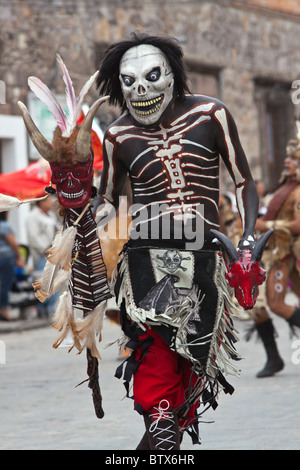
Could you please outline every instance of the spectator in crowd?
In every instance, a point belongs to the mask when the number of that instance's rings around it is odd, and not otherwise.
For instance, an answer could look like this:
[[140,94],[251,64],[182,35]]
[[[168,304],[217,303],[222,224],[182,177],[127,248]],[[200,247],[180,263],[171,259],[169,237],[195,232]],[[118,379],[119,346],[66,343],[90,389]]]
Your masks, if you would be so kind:
[[16,266],[20,267],[24,267],[25,261],[20,250],[16,237],[7,219],[8,217],[8,212],[1,212],[0,215],[0,321],[7,321],[11,320],[9,313],[9,293],[12,287],[14,280]]
[[[33,267],[35,271],[43,271],[46,261],[46,250],[51,247],[55,234],[58,228],[56,218],[53,211],[55,200],[51,195],[45,199],[38,201],[27,218],[26,224],[29,248],[33,263]],[[42,317],[44,314],[48,316],[53,314],[55,310],[55,306],[57,299],[57,295],[55,294],[48,299],[42,304],[38,304],[38,317]]]

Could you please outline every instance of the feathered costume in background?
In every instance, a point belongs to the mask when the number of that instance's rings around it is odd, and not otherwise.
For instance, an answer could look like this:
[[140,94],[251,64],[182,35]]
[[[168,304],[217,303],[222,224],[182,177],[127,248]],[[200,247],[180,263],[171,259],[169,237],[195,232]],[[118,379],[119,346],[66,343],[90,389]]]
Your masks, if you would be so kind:
[[[58,125],[54,133],[52,144],[43,136],[35,125],[26,107],[21,101],[18,104],[31,140],[39,152],[50,164],[53,181],[56,185],[58,200],[65,213],[64,222],[61,230],[56,235],[51,248],[47,252],[47,259],[42,278],[33,284],[38,298],[42,303],[55,292],[67,286],[66,290],[60,297],[53,327],[61,333],[53,346],[56,348],[63,343],[67,336],[73,338],[73,346],[80,352],[87,350],[89,386],[92,390],[96,417],[103,418],[102,401],[98,378],[98,360],[100,356],[96,342],[101,340],[101,331],[107,300],[111,295],[107,282],[106,269],[103,259],[95,221],[90,208],[90,200],[93,195],[92,185],[93,171],[93,152],[91,146],[91,128],[93,119],[100,104],[109,97],[98,99],[90,109],[81,126],[75,125],[80,114],[84,97],[96,79],[98,71],[86,82],[77,98],[67,69],[60,56],[56,55],[66,87],[66,100],[69,112],[68,116],[48,87],[39,78],[29,76],[28,83],[30,88],[34,93],[48,108]],[[0,195],[0,210],[9,210],[31,200],[20,201],[16,198]],[[83,169],[85,179],[79,176],[73,179],[66,193],[64,180],[54,179],[55,173],[71,175],[75,167],[79,172]],[[81,189],[76,191],[76,184]],[[50,192],[52,188],[44,188]]]

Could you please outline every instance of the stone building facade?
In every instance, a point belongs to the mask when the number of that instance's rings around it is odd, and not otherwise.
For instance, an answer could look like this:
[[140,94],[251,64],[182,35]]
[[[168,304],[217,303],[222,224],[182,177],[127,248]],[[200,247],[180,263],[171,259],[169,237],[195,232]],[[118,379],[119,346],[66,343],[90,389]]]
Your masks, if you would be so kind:
[[[63,94],[64,88],[54,56],[58,51],[68,67],[77,91],[98,66],[103,51],[108,44],[128,37],[133,30],[176,37],[184,51],[191,81],[191,91],[216,96],[225,102],[236,120],[241,140],[255,178],[264,180],[267,189],[272,189],[279,177],[287,139],[295,135],[294,122],[298,107],[297,81],[300,77],[300,0],[214,0],[89,0],[0,0],[0,83],[5,84],[5,100],[0,101],[0,125],[6,115],[19,116],[17,100],[28,101],[29,93],[27,78],[31,75],[39,76],[54,92]],[[100,111],[99,118],[103,128],[112,121],[119,111],[105,106]],[[99,96],[94,88],[87,97],[88,105]],[[5,153],[2,146],[0,171],[5,172]],[[224,189],[230,186],[225,171],[222,181]],[[4,143],[5,137],[0,129],[0,138]]]

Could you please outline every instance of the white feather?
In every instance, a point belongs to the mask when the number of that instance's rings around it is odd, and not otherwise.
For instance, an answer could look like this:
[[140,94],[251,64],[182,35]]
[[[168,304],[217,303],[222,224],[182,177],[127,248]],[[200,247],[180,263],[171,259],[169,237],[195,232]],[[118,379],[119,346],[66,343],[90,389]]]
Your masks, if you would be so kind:
[[41,80],[36,77],[28,77],[28,84],[33,93],[46,105],[49,110],[56,121],[63,134],[67,131],[67,117],[64,111],[59,103],[56,98],[50,90]]
[[77,101],[77,111],[78,115],[80,113],[84,98],[91,87],[94,83],[98,75],[99,71],[97,71],[89,78],[82,88],[79,94]]
[[74,312],[73,312],[71,296],[69,291],[68,289],[60,296],[58,304],[57,309],[54,315],[54,323],[52,326],[59,331],[62,331],[66,325],[70,323],[71,320],[74,321]]
[[46,195],[38,198],[34,198],[23,200],[22,201],[17,198],[8,195],[2,194],[0,194],[0,212],[7,211],[12,210],[10,209],[18,208],[21,204],[30,203],[42,200],[47,198],[50,195]]
[[54,239],[52,246],[46,252],[48,255],[47,260],[51,263],[55,265],[59,263],[64,270],[69,271],[70,267],[72,252],[74,245],[75,238],[77,233],[77,227],[71,226],[66,229],[57,233]]
[[66,135],[70,135],[76,124],[81,112],[83,101],[86,95],[91,87],[94,83],[99,72],[95,72],[86,82],[83,86],[79,94],[78,98],[76,98],[71,78],[67,68],[62,59],[60,55],[57,52],[56,57],[61,69],[63,79],[65,83],[66,87],[66,98],[69,114],[67,124],[68,129]]
[[76,332],[76,320],[73,309],[72,305],[72,301],[69,289],[67,289],[60,297],[58,306],[54,318],[54,324],[51,326],[61,332],[60,336],[58,338],[53,345],[54,348],[57,348],[62,345],[63,341],[72,334],[73,339],[73,344],[70,349],[74,346],[79,350],[81,349],[80,341],[77,337]]
[[98,337],[98,341],[101,341],[101,335],[103,324],[104,317],[107,306],[107,300],[102,302],[82,320],[78,321],[76,329],[76,335],[79,339],[81,343],[81,349],[79,352],[86,348],[91,350],[92,356],[101,359],[101,357],[97,347],[97,335]]
[[21,203],[22,202],[18,199],[14,197],[2,194],[0,194],[0,212],[8,211],[9,210],[19,207],[19,206]]
[[72,81],[69,72],[60,55],[56,53],[57,60],[61,69],[63,79],[65,83],[66,100],[69,112],[67,117],[67,115],[56,98],[47,86],[41,80],[36,77],[28,77],[28,85],[33,92],[47,107],[53,116],[61,130],[64,137],[70,136],[80,115],[84,99],[89,90],[94,83],[99,72],[95,72],[86,82],[83,86],[77,99],[76,97]]
[[52,295],[63,288],[66,288],[71,276],[71,272],[69,272],[59,268],[59,267],[47,262],[45,268],[42,279],[39,280],[33,283],[33,286],[35,290],[35,294],[38,299],[43,302]]
[[75,127],[77,119],[76,112],[76,108],[77,102],[73,85],[72,81],[67,68],[62,59],[60,55],[57,52],[56,57],[61,69],[62,75],[64,81],[66,86],[65,90],[66,94],[66,100],[69,112],[68,121],[68,133],[70,134],[73,128]]

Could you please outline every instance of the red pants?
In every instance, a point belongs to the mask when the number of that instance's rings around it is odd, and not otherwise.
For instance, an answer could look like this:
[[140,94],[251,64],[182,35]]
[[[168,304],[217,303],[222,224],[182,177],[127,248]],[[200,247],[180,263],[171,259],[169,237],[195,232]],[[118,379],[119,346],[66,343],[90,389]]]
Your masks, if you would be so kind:
[[[134,376],[133,381],[133,391],[135,404],[140,404],[145,412],[150,410],[154,407],[158,406],[161,400],[168,400],[170,408],[175,409],[184,403],[189,386],[194,385],[197,379],[196,375],[192,373],[190,362],[171,350],[165,341],[153,330],[147,329],[147,333],[139,338],[144,338],[149,335],[154,338],[154,342],[150,346],[147,353]],[[193,418],[198,405],[196,404],[190,408],[187,418]],[[138,348],[136,358],[139,359],[142,348]]]

